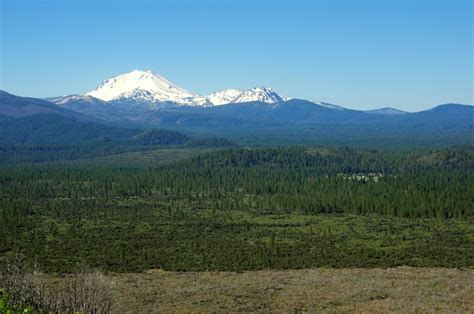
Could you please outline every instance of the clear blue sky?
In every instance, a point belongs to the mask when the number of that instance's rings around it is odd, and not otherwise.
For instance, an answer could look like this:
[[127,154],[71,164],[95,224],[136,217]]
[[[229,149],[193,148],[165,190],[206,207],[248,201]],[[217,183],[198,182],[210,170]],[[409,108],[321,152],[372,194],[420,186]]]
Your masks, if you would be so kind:
[[19,95],[41,97],[80,93],[91,90],[104,79],[136,69],[152,69],[188,90],[203,94],[229,87],[244,89],[256,86],[269,86],[285,96],[325,101],[353,108],[368,109],[389,106],[411,111],[421,110],[445,102],[473,103],[473,9],[471,0],[397,0],[233,1],[110,1],[82,1],[0,0],[1,4],[1,69],[0,89]]

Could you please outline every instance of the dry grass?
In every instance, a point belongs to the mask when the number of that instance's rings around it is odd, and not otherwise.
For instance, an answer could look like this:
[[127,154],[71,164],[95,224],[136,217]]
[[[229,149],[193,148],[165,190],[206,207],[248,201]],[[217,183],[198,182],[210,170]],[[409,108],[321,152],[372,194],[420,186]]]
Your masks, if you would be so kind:
[[440,269],[402,267],[390,269],[317,269],[282,271],[263,271],[238,273],[224,272],[182,273],[155,271],[137,274],[119,274],[113,275],[115,283],[114,293],[120,307],[119,312],[132,313],[193,312],[317,312],[362,312],[366,313],[395,312],[403,313],[422,312],[456,312],[461,313],[474,312],[474,270]]
[[[112,304],[114,304],[111,279],[99,271],[89,270],[62,278],[55,278],[36,272],[25,272],[26,268],[20,263],[7,263],[0,266],[0,281],[1,299],[7,300],[8,308],[13,309],[20,310],[28,308],[33,310],[34,313],[112,313]],[[0,305],[0,313],[9,312]],[[4,293],[8,296],[5,298]]]

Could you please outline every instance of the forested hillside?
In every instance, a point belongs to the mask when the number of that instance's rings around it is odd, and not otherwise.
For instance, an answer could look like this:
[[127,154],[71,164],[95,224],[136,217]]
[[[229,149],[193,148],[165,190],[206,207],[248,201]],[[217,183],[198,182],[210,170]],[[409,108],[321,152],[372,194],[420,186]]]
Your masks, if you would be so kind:
[[47,271],[71,271],[78,263],[115,271],[138,271],[149,268],[162,268],[168,270],[236,270],[273,268],[286,269],[321,266],[346,267],[431,266],[455,267],[474,265],[474,202],[474,151],[467,148],[411,152],[312,147],[286,147],[282,148],[253,148],[227,149],[209,152],[196,151],[194,157],[156,165],[135,163],[129,166],[115,166],[110,160],[103,164],[44,164],[7,166],[0,169],[1,220],[0,225],[0,255],[19,252],[36,261]]

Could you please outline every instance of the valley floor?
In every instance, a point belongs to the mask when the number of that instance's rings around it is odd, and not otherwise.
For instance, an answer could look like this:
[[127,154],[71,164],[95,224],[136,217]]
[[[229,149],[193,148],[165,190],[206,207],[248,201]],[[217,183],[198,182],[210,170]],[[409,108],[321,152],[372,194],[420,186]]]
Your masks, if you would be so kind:
[[[117,308],[114,312],[126,313],[203,312],[280,312],[284,313],[317,312],[375,312],[379,313],[394,312],[402,313],[427,312],[441,312],[472,313],[474,309],[474,269],[419,268],[405,267],[383,269],[340,269],[322,268],[298,270],[276,271],[271,270],[236,273],[232,272],[167,272],[159,270],[152,270],[142,273],[125,273],[112,275]],[[54,279],[57,283],[63,279]]]

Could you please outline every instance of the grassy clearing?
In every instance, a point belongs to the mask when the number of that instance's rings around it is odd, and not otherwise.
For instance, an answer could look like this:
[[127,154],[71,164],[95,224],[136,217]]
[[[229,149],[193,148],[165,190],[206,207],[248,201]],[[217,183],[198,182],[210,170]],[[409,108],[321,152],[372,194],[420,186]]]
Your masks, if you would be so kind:
[[118,166],[128,167],[131,166],[154,166],[174,162],[178,160],[185,159],[193,156],[211,151],[211,149],[195,149],[191,148],[187,149],[179,148],[164,148],[160,149],[147,151],[130,152],[120,153],[106,156],[64,161],[59,163],[70,165],[95,165]]
[[312,312],[397,312],[402,313],[425,312],[474,312],[474,269],[461,270],[456,269],[399,267],[386,269],[334,269],[326,268],[280,271],[261,271],[237,273],[231,272],[187,272],[181,273],[156,270],[132,274],[128,273],[112,275],[115,285],[114,290],[118,312],[137,313],[184,312]]

